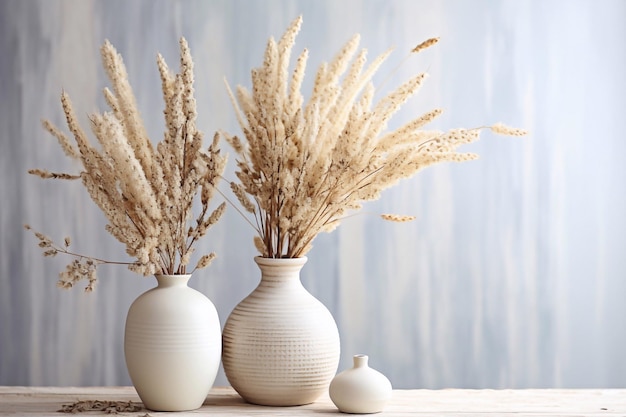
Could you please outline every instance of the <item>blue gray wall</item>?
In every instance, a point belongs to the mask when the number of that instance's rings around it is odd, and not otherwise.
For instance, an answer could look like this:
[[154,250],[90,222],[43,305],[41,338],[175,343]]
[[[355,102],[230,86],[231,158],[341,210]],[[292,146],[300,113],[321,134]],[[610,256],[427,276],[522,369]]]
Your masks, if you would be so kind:
[[[103,230],[103,217],[78,183],[45,182],[25,174],[32,167],[71,171],[75,169],[38,122],[44,116],[63,126],[59,95],[63,88],[70,94],[84,123],[87,113],[105,107],[99,92],[106,85],[97,50],[107,37],[123,55],[150,135],[159,140],[163,127],[159,82],[154,57],[159,50],[175,67],[178,37],[184,35],[190,43],[196,66],[199,125],[209,135],[218,128],[238,132],[221,79],[249,86],[249,70],[260,63],[267,37],[280,35],[294,17],[303,13],[304,25],[295,48],[310,48],[309,76],[322,60],[328,60],[353,33],[359,32],[372,57],[392,44],[397,50],[376,80],[382,81],[418,42],[435,35],[443,39],[436,48],[407,60],[386,87],[424,69],[431,74],[425,87],[394,121],[392,127],[434,106],[446,109],[436,127],[471,127],[500,121],[529,129],[532,135],[521,140],[484,134],[480,142],[466,149],[482,155],[478,161],[432,167],[388,192],[364,211],[415,214],[418,220],[409,224],[388,224],[368,215],[353,217],[333,233],[318,237],[302,276],[305,286],[329,307],[338,323],[342,339],[342,369],[349,365],[352,353],[369,353],[371,365],[388,375],[395,387],[626,387],[626,256],[626,198],[624,184],[626,177],[626,2],[619,0],[352,1],[163,1],[2,0],[0,8],[0,385],[94,385],[129,384],[122,351],[124,318],[131,301],[154,283],[121,268],[102,266],[98,290],[93,294],[55,289],[56,277],[67,259],[43,259],[34,239],[21,228],[26,222],[58,239],[70,234],[79,250],[114,259],[124,258],[123,248]],[[223,322],[236,303],[254,288],[260,276],[253,261],[252,229],[231,209],[200,248],[219,252],[219,260],[193,278],[190,284],[214,300]],[[216,383],[227,384],[222,373]]]

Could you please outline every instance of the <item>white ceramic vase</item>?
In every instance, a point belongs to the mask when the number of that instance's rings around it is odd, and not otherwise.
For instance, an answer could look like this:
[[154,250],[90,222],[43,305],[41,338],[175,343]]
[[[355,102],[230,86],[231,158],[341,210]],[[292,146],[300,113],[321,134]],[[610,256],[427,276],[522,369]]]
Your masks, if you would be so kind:
[[340,344],[337,326],[328,309],[302,286],[299,274],[308,258],[276,259],[256,257],[255,260],[261,270],[261,281],[257,288],[235,308],[227,320],[223,332],[223,353],[222,360],[226,376],[234,389],[248,402],[261,405],[276,406],[291,406],[311,403],[327,390],[330,382],[337,370],[340,352]]
[[209,299],[201,293],[187,286],[190,275],[156,275],[158,286],[144,293],[133,302],[127,315],[124,346],[126,362],[129,374],[135,388],[146,408],[156,411],[180,411],[197,409],[201,406],[213,384],[219,367],[221,352],[221,335],[219,318],[216,309]]
[[368,356],[364,355],[355,355],[353,358],[354,367],[339,374],[332,380],[329,390],[330,398],[340,411],[345,413],[360,414],[380,413],[391,397],[392,393],[392,387],[390,382],[384,375],[368,366]]

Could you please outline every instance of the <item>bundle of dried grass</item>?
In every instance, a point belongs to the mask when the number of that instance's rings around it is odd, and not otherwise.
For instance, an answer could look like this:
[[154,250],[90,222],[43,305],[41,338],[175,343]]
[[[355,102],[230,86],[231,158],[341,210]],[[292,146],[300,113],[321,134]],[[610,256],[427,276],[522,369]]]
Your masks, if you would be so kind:
[[[54,256],[59,253],[69,254],[75,258],[60,275],[59,286],[69,289],[82,279],[88,279],[87,291],[93,290],[96,279],[96,267],[103,263],[126,263],[130,269],[143,275],[160,274],[185,274],[196,242],[219,220],[225,208],[224,202],[213,210],[208,207],[226,163],[226,158],[220,154],[217,133],[207,150],[203,148],[203,135],[196,127],[197,112],[193,84],[193,62],[187,42],[183,37],[180,41],[180,71],[176,74],[171,73],[163,57],[158,55],[157,61],[162,83],[166,129],[163,140],[154,147],[143,124],[122,58],[107,40],[101,49],[103,65],[112,84],[113,90],[104,89],[104,96],[111,110],[90,115],[91,129],[100,146],[92,144],[78,122],[69,96],[63,91],[61,101],[68,127],[75,140],[75,144],[58,128],[46,119],[42,124],[58,141],[67,156],[80,162],[82,166],[81,174],[54,173],[34,168],[30,173],[46,179],[80,179],[91,197],[104,214],[108,222],[105,229],[126,246],[126,253],[137,260],[133,262],[112,262],[71,252],[69,238],[61,245],[39,232],[34,232],[46,256]],[[210,253],[200,257],[195,269],[209,266],[216,254]],[[194,214],[194,201],[199,199],[199,212]]]
[[[264,257],[302,257],[311,247],[311,242],[322,231],[330,231],[338,225],[346,212],[360,209],[363,201],[379,199],[381,191],[433,164],[446,161],[465,161],[477,158],[476,154],[456,152],[458,146],[478,140],[481,129],[455,129],[445,132],[421,129],[442,113],[442,109],[435,109],[390,132],[386,132],[387,123],[406,101],[418,91],[427,76],[423,73],[415,76],[374,104],[373,100],[375,89],[370,80],[391,52],[385,52],[366,67],[366,49],[358,50],[359,36],[354,36],[330,63],[323,63],[317,71],[312,92],[306,105],[301,90],[308,54],[306,49],[298,56],[293,73],[289,74],[291,52],[302,21],[300,16],[289,27],[277,44],[272,37],[268,42],[262,66],[252,70],[252,90],[238,86],[235,92],[228,88],[245,141],[234,135],[223,133],[238,155],[236,174],[240,182],[232,182],[231,187],[244,209],[253,215],[255,222],[250,221],[256,229],[255,246]],[[496,134],[523,135],[524,131],[498,124],[491,128]],[[411,52],[419,52],[437,43],[437,37],[417,45]],[[411,217],[388,215],[382,218],[393,221],[408,221]]]

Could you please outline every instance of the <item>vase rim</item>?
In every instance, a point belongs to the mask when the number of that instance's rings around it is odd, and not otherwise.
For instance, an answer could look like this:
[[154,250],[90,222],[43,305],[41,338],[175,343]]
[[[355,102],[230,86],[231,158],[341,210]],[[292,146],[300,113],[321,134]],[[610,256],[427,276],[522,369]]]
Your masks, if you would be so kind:
[[177,274],[173,275],[163,274],[155,274],[156,279],[159,287],[187,286],[188,283],[191,277],[191,274]]
[[368,366],[368,361],[369,359],[368,355],[362,354],[356,354],[354,355],[353,356],[353,365],[355,368]]
[[260,256],[255,256],[254,259],[257,264],[268,265],[282,264],[285,265],[303,265],[307,262],[308,258],[304,256],[296,258],[272,258]]
[[177,278],[188,278],[192,276],[192,274],[162,274],[158,273],[153,275],[158,278],[158,277]]

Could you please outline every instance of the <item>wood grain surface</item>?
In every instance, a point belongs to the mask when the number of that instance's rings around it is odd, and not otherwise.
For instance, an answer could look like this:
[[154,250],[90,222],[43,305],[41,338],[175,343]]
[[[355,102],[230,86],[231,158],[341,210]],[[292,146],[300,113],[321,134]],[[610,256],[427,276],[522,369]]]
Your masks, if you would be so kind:
[[[476,390],[446,389],[442,390],[394,390],[392,398],[380,416],[418,416],[422,417],[483,416],[515,417],[560,416],[623,416],[626,411],[626,390]],[[0,416],[39,416],[64,415],[54,413],[64,405],[83,400],[130,401],[139,402],[133,387],[84,387],[80,388],[38,387],[0,387]],[[171,414],[181,416],[211,415],[216,416],[270,416],[341,415],[326,394],[313,404],[295,407],[264,407],[245,403],[230,387],[213,388],[200,409],[188,412],[164,413],[145,410],[120,414],[137,416]],[[98,412],[90,412],[83,415],[98,415]]]

